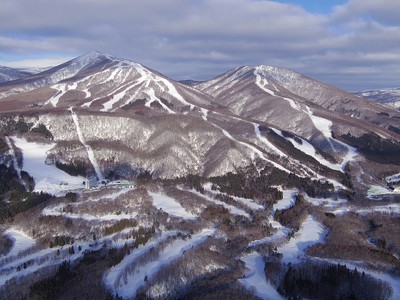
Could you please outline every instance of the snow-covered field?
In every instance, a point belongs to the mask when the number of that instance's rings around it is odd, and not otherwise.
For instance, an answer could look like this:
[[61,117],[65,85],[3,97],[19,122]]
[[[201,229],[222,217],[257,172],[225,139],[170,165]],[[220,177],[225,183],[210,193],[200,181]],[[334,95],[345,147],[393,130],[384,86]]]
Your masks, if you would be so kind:
[[184,209],[176,200],[172,198],[162,194],[159,194],[148,191],[149,195],[152,197],[154,206],[155,206],[159,209],[161,209],[169,214],[173,216],[181,217],[185,219],[194,219],[198,216],[192,214]]
[[169,232],[165,233],[158,239],[146,244],[146,245],[132,251],[130,255],[126,256],[120,263],[109,270],[104,278],[105,285],[114,293],[125,298],[130,298],[134,297],[138,288],[145,284],[145,278],[150,278],[156,274],[160,269],[163,266],[178,258],[187,250],[201,243],[214,233],[214,229],[205,229],[200,232],[185,240],[177,239],[165,247],[159,255],[159,259],[143,264],[139,264],[132,270],[127,270],[130,264],[134,263],[142,255],[154,247],[163,240],[172,235]]
[[268,299],[273,300],[284,299],[267,280],[265,276],[264,269],[265,265],[264,260],[262,256],[256,252],[253,252],[241,258],[245,263],[247,271],[246,272],[245,277],[239,280],[244,286],[249,289],[254,287],[256,295],[263,299]]
[[294,205],[295,201],[295,196],[298,191],[297,189],[293,189],[289,190],[283,190],[283,198],[273,205],[273,214],[276,210],[280,209],[278,210],[286,209]]
[[85,178],[78,176],[72,176],[59,169],[54,165],[48,165],[45,163],[47,156],[47,152],[55,146],[55,144],[41,144],[33,142],[28,142],[25,138],[11,137],[17,147],[21,149],[23,154],[23,170],[27,171],[34,179],[35,183],[35,187],[34,191],[39,192],[45,192],[56,196],[60,196],[71,190],[83,188],[83,182]]
[[7,236],[13,241],[13,245],[9,252],[5,257],[13,256],[25,250],[26,250],[35,245],[35,240],[28,235],[24,232],[20,230],[13,228],[8,228],[3,234]]
[[322,224],[315,220],[312,216],[308,216],[301,226],[299,230],[287,243],[277,249],[278,252],[282,253],[283,256],[282,261],[285,263],[293,262],[292,263],[298,262],[304,254],[304,252],[308,247],[320,242],[322,242],[325,236],[325,229]]

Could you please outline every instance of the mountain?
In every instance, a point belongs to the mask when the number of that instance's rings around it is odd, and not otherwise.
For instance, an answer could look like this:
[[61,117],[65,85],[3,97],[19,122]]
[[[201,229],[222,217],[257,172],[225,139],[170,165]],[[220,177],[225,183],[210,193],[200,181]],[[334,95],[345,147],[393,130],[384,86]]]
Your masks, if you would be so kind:
[[[42,72],[0,84],[0,296],[5,299],[23,298],[158,299],[176,299],[233,298],[248,299],[293,297],[314,298],[365,298],[366,292],[373,299],[398,298],[399,241],[400,115],[397,110],[371,102],[290,70],[261,65],[238,67],[205,82],[178,82],[136,62],[94,51]],[[325,282],[323,278],[335,278],[334,283]]]
[[391,88],[389,89],[371,90],[354,93],[359,96],[366,99],[371,100],[384,105],[398,109],[400,108],[400,88]]
[[0,66],[0,83],[5,83],[3,82],[11,81],[27,77],[33,74],[34,73],[26,70],[23,70],[15,69],[3,66]]

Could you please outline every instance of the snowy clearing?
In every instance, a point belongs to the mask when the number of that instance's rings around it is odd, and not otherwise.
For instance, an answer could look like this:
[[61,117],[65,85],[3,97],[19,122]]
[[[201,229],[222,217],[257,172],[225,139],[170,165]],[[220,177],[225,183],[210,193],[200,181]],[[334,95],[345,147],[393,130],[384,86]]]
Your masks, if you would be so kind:
[[35,245],[35,240],[29,236],[24,232],[16,229],[14,228],[8,228],[3,234],[9,237],[13,242],[12,248],[11,248],[9,252],[5,257],[13,256],[25,250],[26,250]]
[[198,216],[192,214],[184,209],[176,200],[172,198],[162,194],[159,194],[148,191],[149,195],[152,197],[154,206],[155,206],[159,209],[161,209],[169,214],[173,216],[181,217],[185,219],[196,219],[197,217]]
[[40,144],[32,142],[29,142],[22,138],[12,137],[13,140],[16,146],[22,150],[24,160],[23,165],[23,169],[29,173],[29,175],[33,177],[35,182],[35,192],[43,192],[55,195],[56,196],[61,196],[70,190],[78,189],[82,189],[84,178],[80,176],[72,176],[59,169],[54,165],[48,165],[45,163],[47,156],[46,152],[53,148],[56,144]]
[[259,297],[263,299],[268,299],[273,300],[284,299],[275,289],[266,278],[264,270],[265,265],[264,260],[262,256],[256,252],[252,252],[252,253],[245,256],[240,259],[245,262],[247,271],[246,272],[245,277],[239,280],[247,289],[254,287],[255,289],[255,294]]
[[304,254],[304,251],[310,246],[323,241],[325,234],[325,228],[311,216],[309,215],[306,219],[302,224],[298,232],[284,245],[278,248],[278,252],[282,253],[283,257],[281,262],[287,263],[291,262],[294,263],[299,261]]
[[291,189],[289,190],[284,190],[282,191],[283,195],[283,198],[273,205],[273,213],[275,213],[275,211],[279,209],[280,210],[290,208],[295,202],[295,196],[298,192],[298,190],[296,189]]

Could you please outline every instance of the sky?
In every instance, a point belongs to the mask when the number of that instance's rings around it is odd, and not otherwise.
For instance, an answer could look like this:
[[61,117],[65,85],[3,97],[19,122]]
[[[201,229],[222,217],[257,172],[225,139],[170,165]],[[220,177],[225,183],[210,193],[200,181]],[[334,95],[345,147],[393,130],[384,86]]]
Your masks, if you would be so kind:
[[246,65],[266,65],[288,68],[349,91],[353,91],[400,86],[400,1],[394,0],[278,0],[274,1],[260,0],[53,0],[0,0],[0,65],[12,67],[40,67],[53,66],[93,50],[133,60],[175,79],[206,80],[237,66]]

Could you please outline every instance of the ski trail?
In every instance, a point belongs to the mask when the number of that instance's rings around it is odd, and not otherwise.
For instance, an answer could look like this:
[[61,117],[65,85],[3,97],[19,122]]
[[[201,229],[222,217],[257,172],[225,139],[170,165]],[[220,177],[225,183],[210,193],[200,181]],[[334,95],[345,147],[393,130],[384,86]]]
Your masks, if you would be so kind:
[[28,186],[27,188],[26,183],[22,180],[21,171],[22,171],[18,164],[14,150],[14,149],[8,136],[5,136],[5,139],[8,146],[10,150],[9,150],[12,157],[13,163],[14,168],[17,172],[20,182],[24,187],[27,192],[28,190]]
[[99,166],[95,158],[93,149],[92,149],[90,145],[87,144],[85,140],[82,132],[80,127],[78,117],[71,107],[69,110],[71,111],[72,119],[73,119],[80,142],[84,145],[87,151],[89,159],[96,172],[96,175],[100,181],[104,180],[104,178],[102,174]]
[[288,156],[276,147],[270,142],[269,143],[268,139],[262,136],[259,127],[259,125],[255,123],[253,123],[255,129],[255,133],[258,139],[263,143],[269,148],[273,150],[280,156],[286,157]]
[[[292,108],[298,111],[300,111],[300,107],[299,105],[295,103],[295,101],[289,98],[283,97],[280,96],[275,94],[275,92],[265,87],[268,83],[268,81],[260,75],[260,72],[261,70],[259,66],[255,68],[254,72],[253,72],[256,77],[256,83],[258,87],[269,94],[273,96],[279,97],[279,98],[283,99],[289,103]],[[275,87],[276,89],[275,85],[271,84]]]
[[291,173],[292,172],[282,166],[273,161],[272,161],[265,157],[265,155],[258,149],[252,145],[249,144],[245,142],[240,141],[232,137],[232,135],[228,132],[219,126],[215,124],[210,122],[210,124],[222,131],[223,134],[229,139],[239,144],[244,146],[249,149],[252,153],[251,157],[254,161],[256,155],[261,158],[261,159],[270,163],[275,167],[287,173]]

